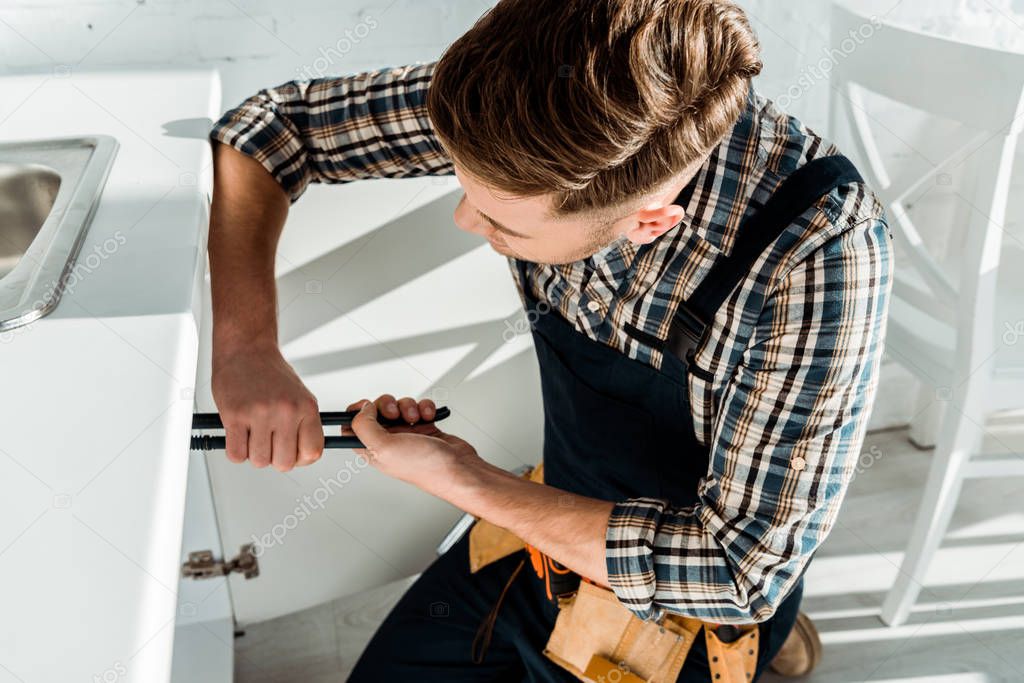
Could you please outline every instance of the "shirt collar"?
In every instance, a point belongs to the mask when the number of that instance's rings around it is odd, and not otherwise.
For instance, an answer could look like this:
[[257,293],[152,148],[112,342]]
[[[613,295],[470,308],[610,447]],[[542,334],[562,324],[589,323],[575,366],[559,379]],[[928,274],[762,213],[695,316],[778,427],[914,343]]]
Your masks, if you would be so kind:
[[761,140],[762,134],[759,118],[758,99],[752,87],[748,92],[744,111],[732,130],[714,150],[688,185],[681,192],[675,201],[685,209],[685,215],[680,224],[683,230],[690,230],[725,256],[731,252],[739,222],[743,215],[755,188],[757,174],[751,172],[755,160],[766,161]]

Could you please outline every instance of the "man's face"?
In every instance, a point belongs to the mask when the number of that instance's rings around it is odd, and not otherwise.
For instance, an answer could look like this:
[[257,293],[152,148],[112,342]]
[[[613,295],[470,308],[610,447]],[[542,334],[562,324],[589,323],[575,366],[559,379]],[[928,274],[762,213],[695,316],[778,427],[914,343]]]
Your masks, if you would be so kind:
[[551,203],[548,197],[517,198],[501,195],[456,166],[456,174],[465,193],[455,212],[455,223],[461,229],[485,237],[498,254],[536,263],[563,264],[588,258],[623,237],[637,244],[650,242],[674,226],[683,217],[683,209],[670,203],[685,184],[685,180],[654,197],[642,209],[624,217],[600,219],[590,214],[554,216],[551,211]]

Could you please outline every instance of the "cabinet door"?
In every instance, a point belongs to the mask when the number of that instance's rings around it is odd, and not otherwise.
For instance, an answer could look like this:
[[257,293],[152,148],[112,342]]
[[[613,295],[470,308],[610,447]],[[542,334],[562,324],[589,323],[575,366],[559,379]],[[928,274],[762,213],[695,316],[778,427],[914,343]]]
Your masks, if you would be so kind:
[[[228,578],[192,579],[183,577],[179,581],[177,614],[171,678],[173,683],[230,683],[233,678],[233,644],[234,622]],[[193,451],[189,455],[188,483],[182,547],[182,562],[186,561],[190,552],[210,549],[218,559],[224,557],[209,480],[205,454]]]

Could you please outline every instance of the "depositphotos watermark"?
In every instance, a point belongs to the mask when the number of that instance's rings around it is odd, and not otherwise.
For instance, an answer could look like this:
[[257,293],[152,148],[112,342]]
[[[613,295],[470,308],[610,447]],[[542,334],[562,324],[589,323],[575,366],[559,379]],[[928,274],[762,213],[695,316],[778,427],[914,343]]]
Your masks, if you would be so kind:
[[510,343],[520,336],[531,332],[533,326],[541,317],[550,313],[552,309],[548,302],[541,301],[535,307],[521,315],[515,321],[503,320],[504,329],[502,333],[503,342]]
[[[76,258],[75,266],[64,276],[61,292],[62,296],[72,294],[77,286],[90,275],[99,269],[105,261],[118,252],[121,247],[127,243],[127,238],[122,231],[117,230],[113,235],[94,247],[92,251],[80,253]],[[37,310],[42,308],[53,299],[60,283],[55,280],[47,283],[42,297],[33,302],[32,308]],[[0,333],[0,344],[9,343],[18,335],[32,329],[32,325],[24,325],[17,328]]]
[[115,254],[127,241],[126,237],[119,229],[112,237],[108,238],[101,244],[95,246],[90,253],[78,255],[75,265],[65,280],[64,287],[64,293],[72,293],[77,285],[89,275],[96,271],[106,260]]
[[631,669],[625,661],[621,661],[616,664],[616,668],[608,670],[607,672],[598,675],[595,679],[596,683],[620,683],[628,677],[634,679],[637,677],[631,675]]
[[125,678],[127,674],[127,668],[121,661],[116,661],[113,666],[98,674],[94,674],[92,679],[94,683],[115,683]]
[[1005,327],[1005,330],[1002,336],[1003,343],[1008,346],[1013,346],[1020,342],[1024,337],[1024,319],[1012,324],[1009,322],[1004,323]]
[[884,453],[877,445],[873,445],[861,453],[857,461],[855,470],[852,478],[854,479],[858,476],[863,474],[884,458]]
[[323,510],[328,500],[352,480],[354,476],[369,466],[369,460],[362,456],[356,456],[355,460],[347,462],[331,479],[318,478],[320,485],[312,493],[296,498],[296,507],[266,533],[259,537],[252,533],[251,538],[254,548],[253,553],[257,558],[262,556],[267,549],[283,544],[288,533],[310,517],[318,510]]
[[788,88],[786,93],[775,99],[775,104],[784,109],[800,98],[818,82],[828,79],[833,69],[843,60],[850,56],[861,46],[873,37],[883,25],[879,17],[871,16],[868,22],[855,29],[851,29],[847,37],[842,40],[838,47],[825,48],[823,57],[816,63],[806,66],[802,69],[795,83]]
[[320,55],[311,64],[296,68],[301,80],[308,80],[324,77],[332,66],[350,52],[375,29],[380,25],[374,17],[368,15],[353,28],[345,30],[343,37],[332,46],[318,48]]

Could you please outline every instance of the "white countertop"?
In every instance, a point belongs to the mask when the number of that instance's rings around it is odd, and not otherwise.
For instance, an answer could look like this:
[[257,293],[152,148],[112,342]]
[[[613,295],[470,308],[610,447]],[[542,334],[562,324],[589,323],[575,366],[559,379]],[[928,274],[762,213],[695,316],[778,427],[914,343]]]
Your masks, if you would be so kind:
[[0,141],[100,134],[115,136],[121,145],[78,261],[93,253],[92,268],[76,281],[50,316],[0,337],[0,597],[0,681],[49,682],[106,680],[155,682],[168,679],[171,660],[198,342],[197,323],[205,260],[207,197],[211,170],[205,128],[220,112],[219,83],[213,71],[112,72],[47,74],[0,78]]

